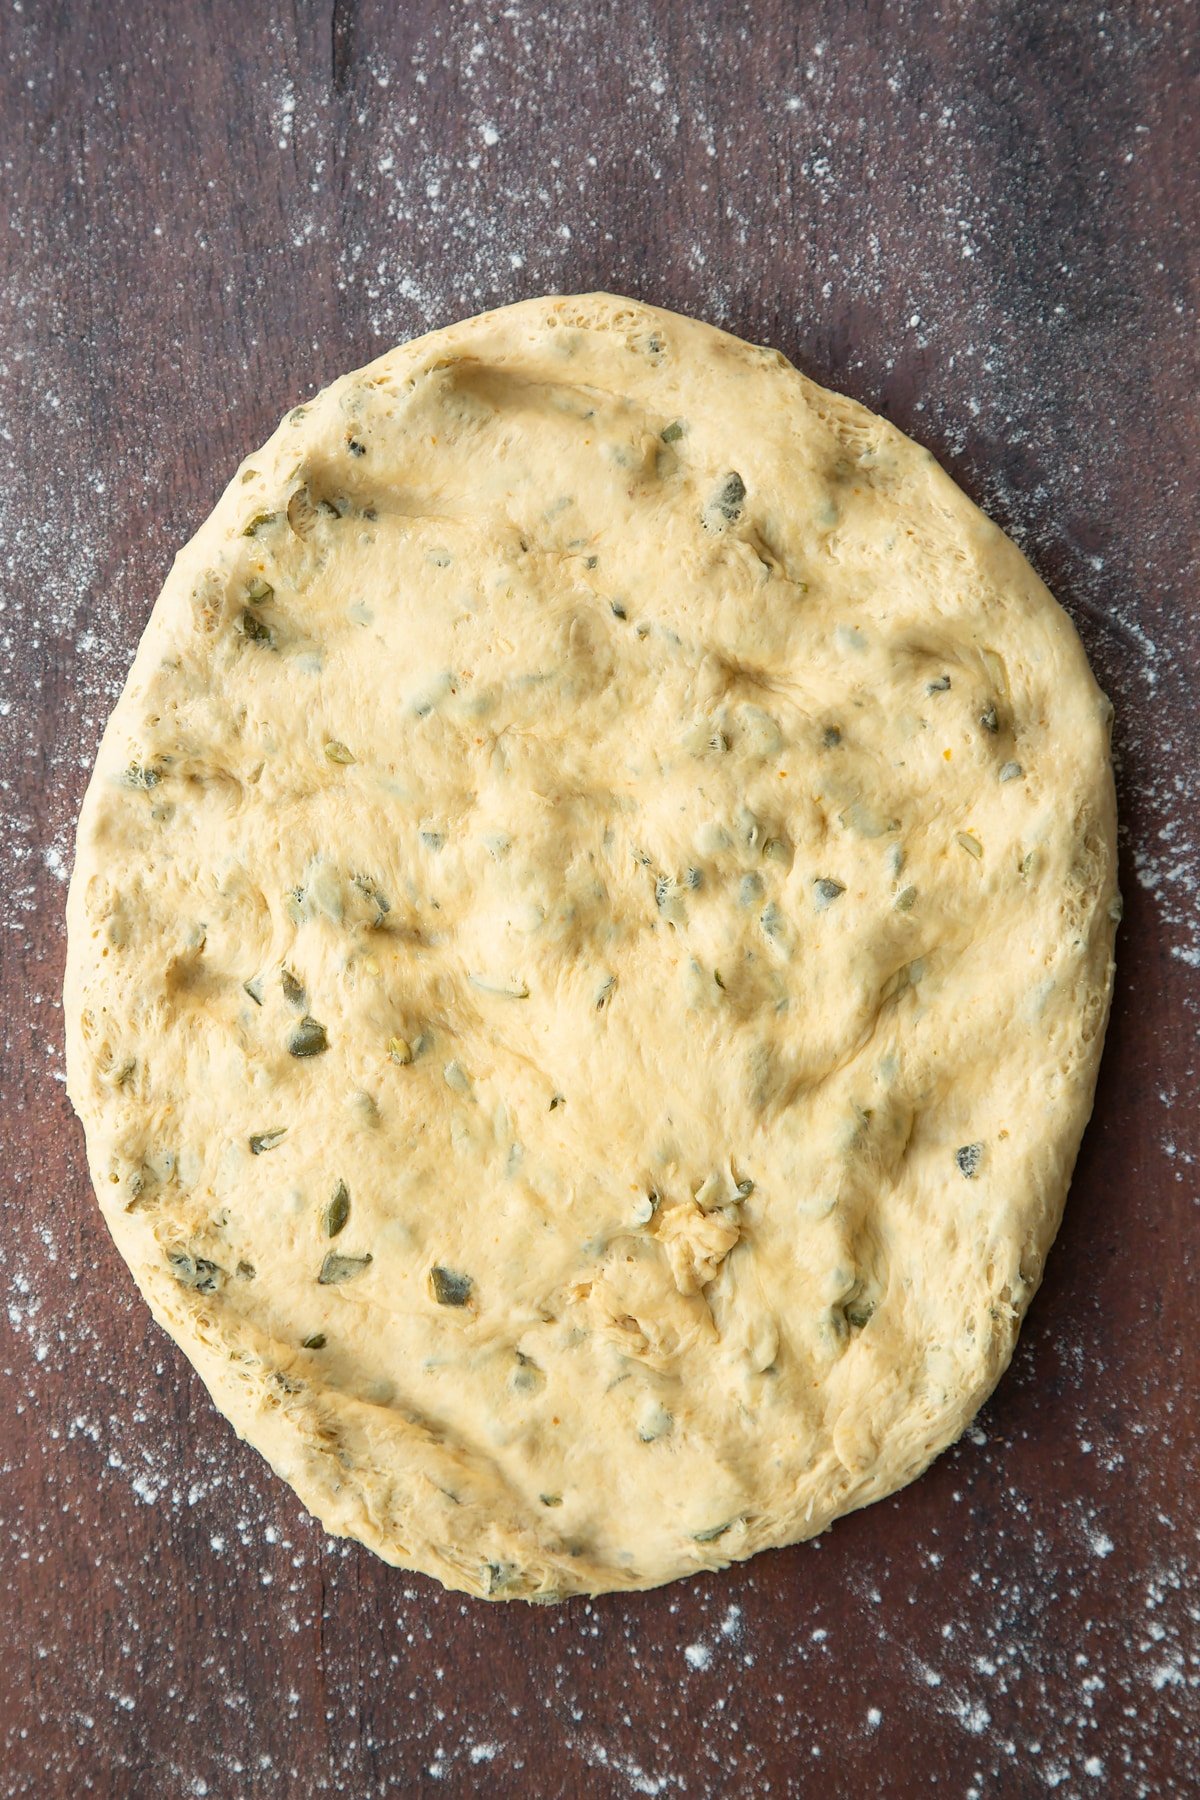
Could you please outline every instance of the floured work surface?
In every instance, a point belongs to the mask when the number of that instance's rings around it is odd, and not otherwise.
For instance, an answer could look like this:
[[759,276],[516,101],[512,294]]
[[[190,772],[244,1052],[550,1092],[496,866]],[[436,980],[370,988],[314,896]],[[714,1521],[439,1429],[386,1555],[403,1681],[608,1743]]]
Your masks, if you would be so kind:
[[1002,1372],[1055,1231],[1092,1094],[1108,1004],[1117,900],[1108,709],[1067,619],[1017,551],[916,445],[866,411],[807,382],[779,356],[680,317],[604,295],[524,303],[406,345],[291,413],[174,565],[103,743],[82,816],[69,912],[68,1071],[105,1217],[155,1314],[188,1353],[221,1408],[331,1529],[476,1594],[534,1597],[653,1584],[804,1536],[909,1480],[958,1435]]

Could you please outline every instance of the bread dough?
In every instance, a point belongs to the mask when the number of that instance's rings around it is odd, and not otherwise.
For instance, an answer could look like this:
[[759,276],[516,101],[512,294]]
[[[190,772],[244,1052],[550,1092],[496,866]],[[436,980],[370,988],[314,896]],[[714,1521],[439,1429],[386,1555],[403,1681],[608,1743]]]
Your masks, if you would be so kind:
[[1015,548],[921,449],[879,418],[804,379],[776,352],[621,297],[533,299],[403,345],[294,410],[237,475],[170,573],[103,741],[83,809],[69,902],[68,1073],[103,1214],[146,1299],[228,1416],[330,1530],[472,1594],[536,1599],[652,1585],[802,1538],[908,1482],[962,1431],[1005,1367],[1058,1222],[1093,1090],[1109,1000],[1117,900],[1109,716],[1071,624]]

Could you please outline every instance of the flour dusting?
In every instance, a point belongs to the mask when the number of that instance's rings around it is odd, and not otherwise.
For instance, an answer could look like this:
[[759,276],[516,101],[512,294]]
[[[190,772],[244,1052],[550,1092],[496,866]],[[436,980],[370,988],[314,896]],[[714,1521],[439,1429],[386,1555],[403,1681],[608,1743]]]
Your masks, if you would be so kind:
[[[1200,1200],[1194,1042],[1200,960],[1200,742],[1196,704],[1194,141],[1186,112],[1187,8],[897,8],[885,32],[834,6],[752,20],[711,0],[683,14],[639,0],[621,13],[510,0],[501,9],[338,6],[267,22],[251,9],[86,9],[13,7],[4,22],[6,255],[0,278],[0,948],[6,995],[0,1522],[8,1554],[4,1765],[18,1791],[278,1797],[453,1793],[783,1797],[810,1786],[876,1793],[881,1769],[918,1768],[948,1797],[1186,1795],[1200,1791],[1200,1631],[1191,1219]],[[658,1594],[488,1615],[328,1538],[231,1432],[136,1297],[99,1223],[61,1076],[62,911],[76,812],[98,740],[167,567],[242,457],[299,398],[398,339],[531,293],[597,287],[640,294],[768,343],[915,434],[1022,547],[1072,615],[1114,708],[1125,900],[1114,1027],[1067,1224],[1011,1369],[981,1420],[915,1489],[840,1524],[827,1540]],[[1140,1097],[1127,1142],[1106,1119],[1107,1087]],[[1144,1006],[1161,1028],[1161,1051],[1138,1035]]]

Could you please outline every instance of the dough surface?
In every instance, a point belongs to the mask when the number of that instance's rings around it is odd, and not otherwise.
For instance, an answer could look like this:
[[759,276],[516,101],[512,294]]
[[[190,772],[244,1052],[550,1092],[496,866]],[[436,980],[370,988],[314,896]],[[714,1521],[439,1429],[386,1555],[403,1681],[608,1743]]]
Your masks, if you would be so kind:
[[67,1072],[103,1214],[146,1299],[228,1416],[330,1529],[471,1594],[536,1598],[653,1585],[808,1536],[912,1479],[961,1432],[1005,1368],[1056,1229],[1092,1096],[1109,1001],[1117,901],[1109,713],[1071,624],[1019,553],[920,448],[879,418],[807,381],[778,354],[649,306],[596,295],[527,301],[406,344],[297,408],[240,471],[171,570],[102,743],[82,813],[68,909]]

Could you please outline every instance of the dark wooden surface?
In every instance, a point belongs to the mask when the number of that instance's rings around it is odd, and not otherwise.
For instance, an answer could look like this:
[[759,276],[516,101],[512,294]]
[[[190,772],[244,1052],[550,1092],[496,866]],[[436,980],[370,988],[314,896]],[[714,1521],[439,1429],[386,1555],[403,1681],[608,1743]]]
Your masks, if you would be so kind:
[[[757,4],[429,5],[23,1],[0,22],[0,509],[3,1089],[0,1369],[0,1787],[6,1795],[286,1797],[480,1792],[499,1796],[1192,1795],[1200,1791],[1200,1547],[1197,1543],[1197,993],[1200,986],[1196,294],[1200,185],[1196,9],[1177,4]],[[171,555],[285,407],[397,339],[523,294],[599,286],[654,299],[779,346],[811,374],[882,410],[931,448],[1022,545],[1074,616],[1117,713],[1125,913],[1113,1025],[1065,1226],[1010,1375],[970,1436],[912,1490],[841,1524],[824,1541],[651,1595],[541,1610],[466,1603],[327,1538],[218,1416],[184,1360],[150,1322],[98,1219],[61,1077],[62,910],[75,814],[99,733]]]

